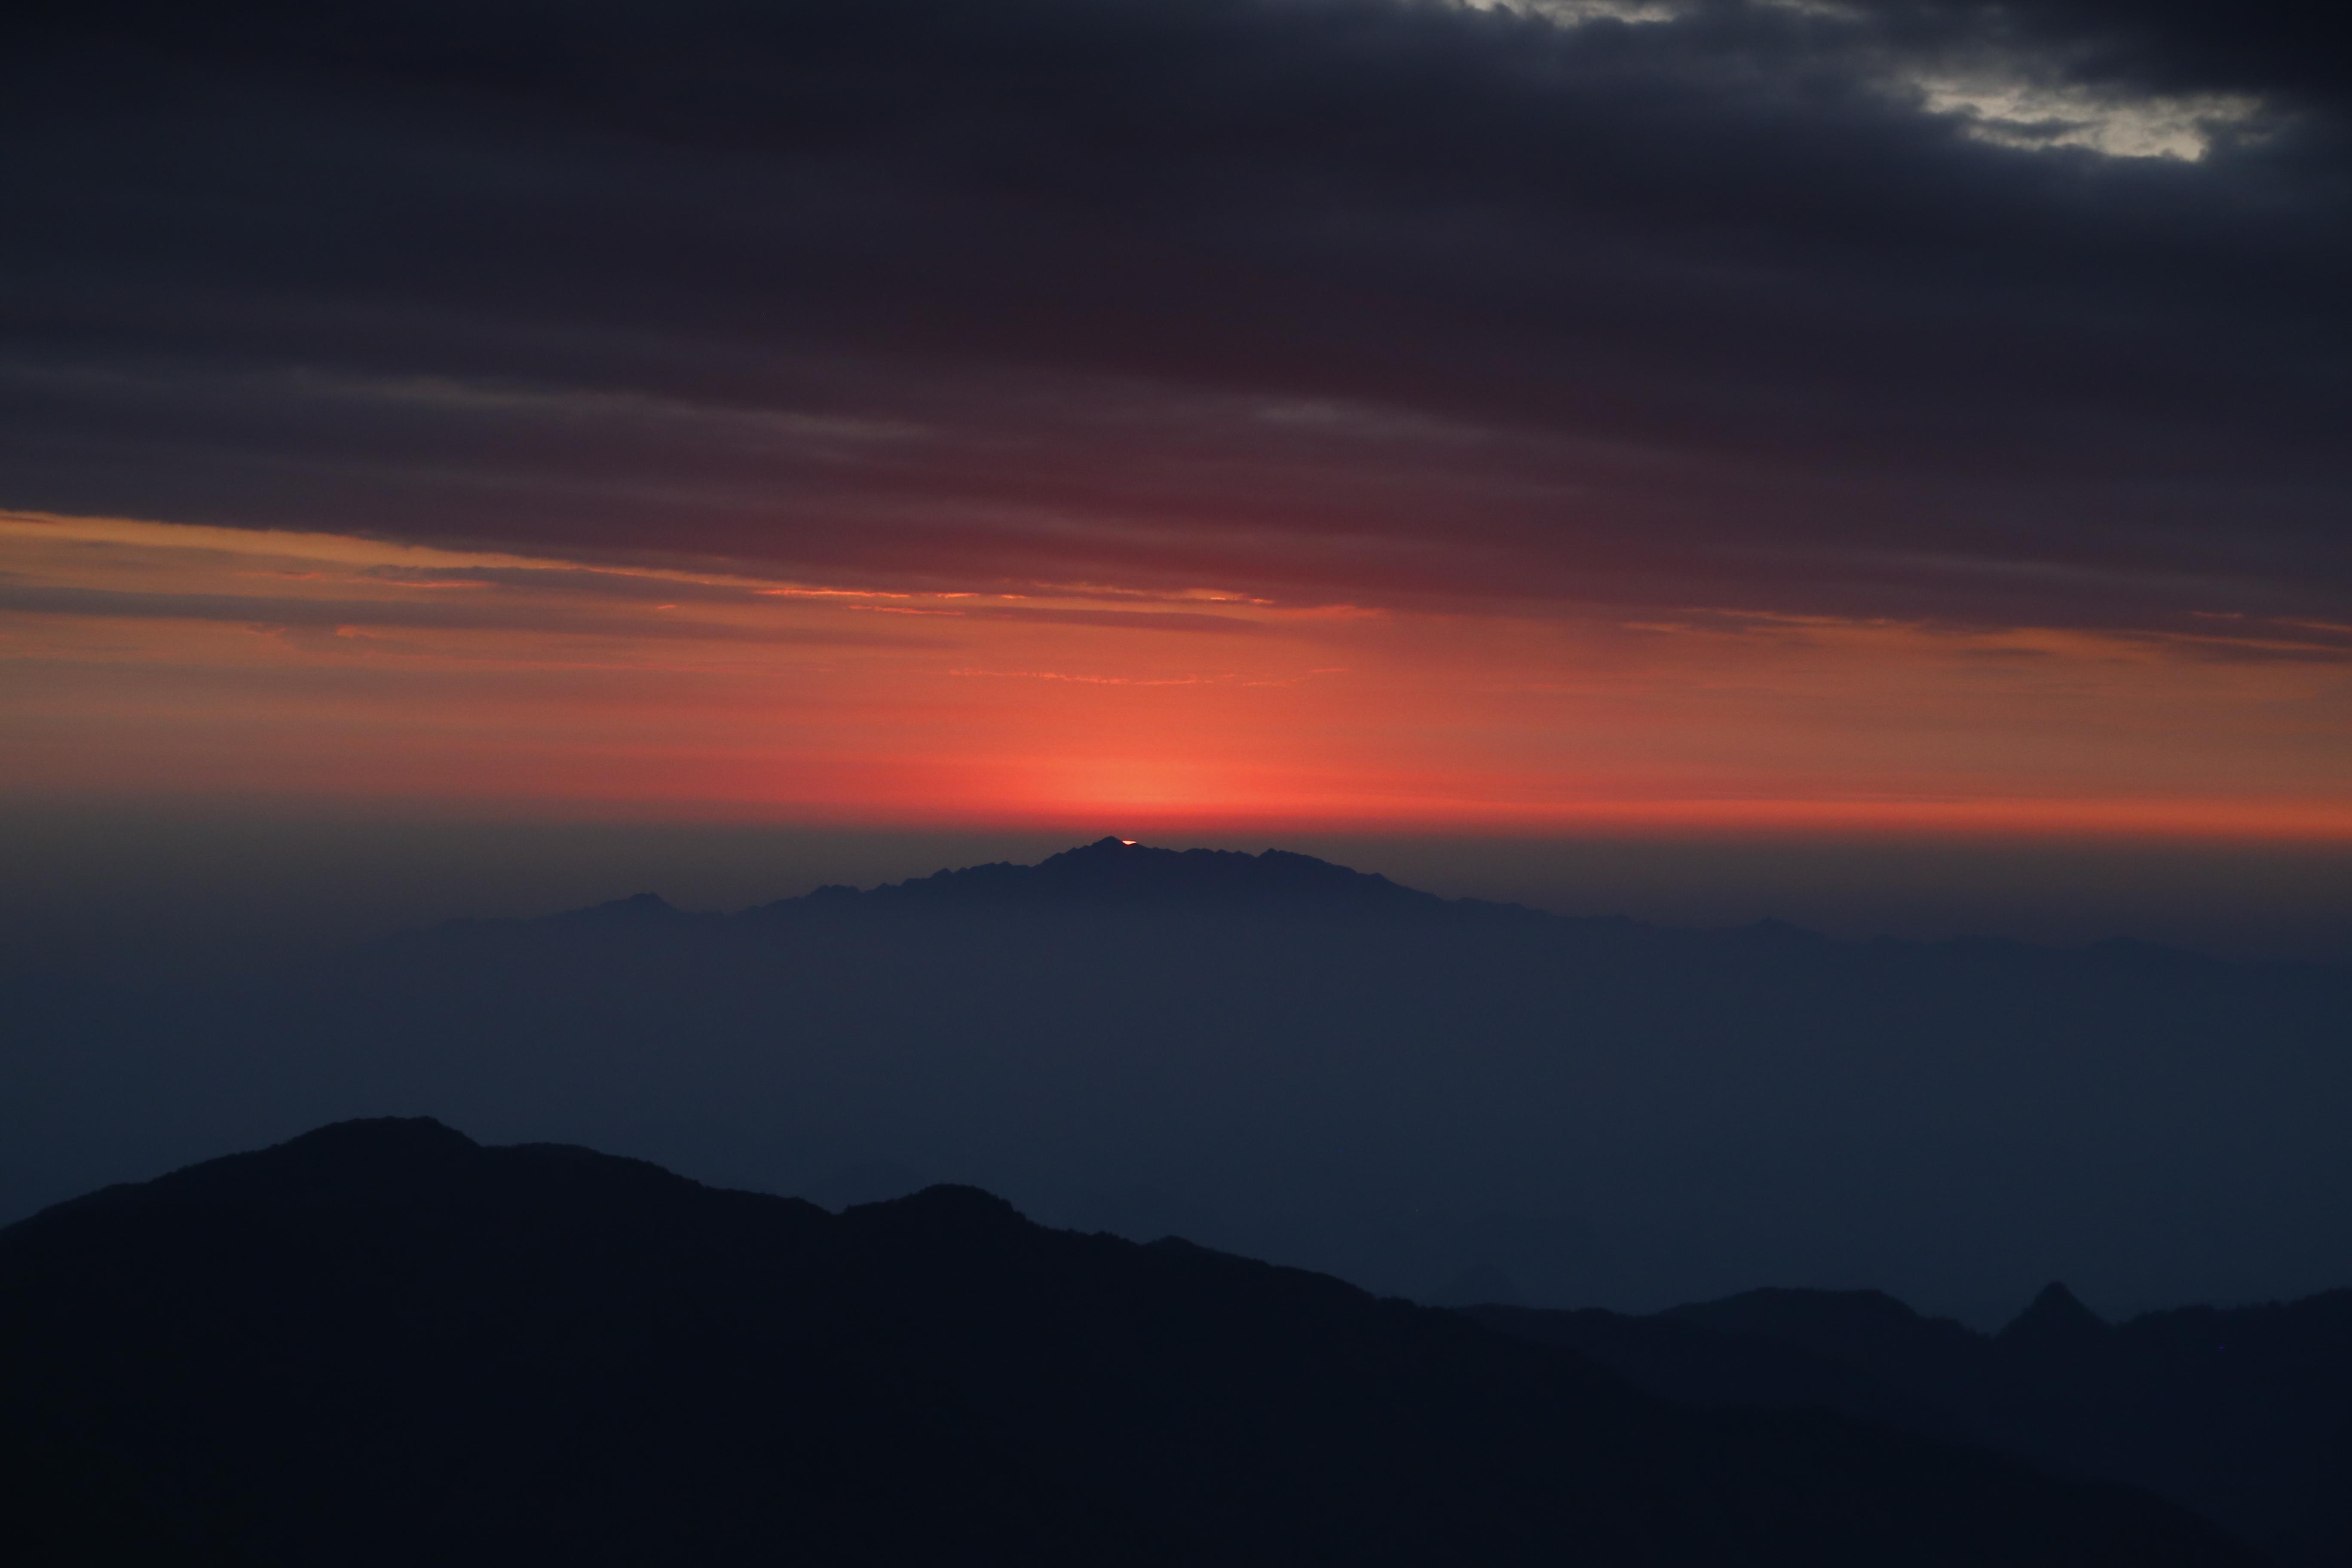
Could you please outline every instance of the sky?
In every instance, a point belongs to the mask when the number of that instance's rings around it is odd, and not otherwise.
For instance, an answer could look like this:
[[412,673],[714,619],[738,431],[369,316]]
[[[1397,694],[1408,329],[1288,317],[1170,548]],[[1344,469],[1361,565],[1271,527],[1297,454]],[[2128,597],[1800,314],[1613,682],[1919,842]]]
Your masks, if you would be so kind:
[[[737,833],[781,892],[1126,831],[1166,841],[1349,847],[1443,889],[1727,917],[1886,918],[1899,894],[1970,921],[2045,933],[2051,898],[2088,876],[2112,927],[2220,942],[2269,908],[2268,951],[2317,951],[2352,911],[2352,141],[2344,24],[2282,5],[2084,0],[486,0],[187,7],[106,0],[12,7],[0,70],[0,821],[45,898],[100,885],[102,851],[228,822],[286,826],[272,853],[383,878],[414,824],[606,824],[597,874],[617,876],[686,828]],[[1823,893],[1879,865],[1878,916]]]

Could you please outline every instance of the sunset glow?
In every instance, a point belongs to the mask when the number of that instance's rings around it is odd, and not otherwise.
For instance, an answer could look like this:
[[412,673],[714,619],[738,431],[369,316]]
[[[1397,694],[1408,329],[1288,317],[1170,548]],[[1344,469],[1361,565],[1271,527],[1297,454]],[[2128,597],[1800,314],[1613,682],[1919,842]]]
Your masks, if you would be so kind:
[[2352,702],[2342,670],[2352,629],[2215,623],[2204,636],[2160,637],[2025,627],[1989,630],[1695,608],[1671,622],[1530,607],[1456,613],[1055,584],[919,593],[380,543],[359,538],[16,514],[0,520],[10,790],[35,796],[298,795],[471,805],[527,798],[574,812],[929,824],[1118,819],[1147,827],[1322,824],[1443,830],[2135,835],[2330,840],[2352,837]]

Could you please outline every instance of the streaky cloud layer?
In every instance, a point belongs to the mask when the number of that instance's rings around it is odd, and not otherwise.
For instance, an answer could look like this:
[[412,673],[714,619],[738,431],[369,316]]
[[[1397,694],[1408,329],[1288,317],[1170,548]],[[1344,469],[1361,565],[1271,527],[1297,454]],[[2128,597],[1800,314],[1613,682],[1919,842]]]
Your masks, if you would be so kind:
[[971,589],[1042,579],[1166,588],[1214,583],[1287,602],[1578,603],[2175,630],[2193,613],[2345,616],[2343,81],[2318,64],[2331,24],[2168,7],[1753,4],[1494,9],[1368,0],[1043,0],[570,8],[509,0],[487,6],[223,7],[198,26],[162,6],[36,7],[10,89],[22,135],[6,191],[21,224],[4,369],[10,504],[64,512],[341,530],[613,559],[723,559],[863,585]]

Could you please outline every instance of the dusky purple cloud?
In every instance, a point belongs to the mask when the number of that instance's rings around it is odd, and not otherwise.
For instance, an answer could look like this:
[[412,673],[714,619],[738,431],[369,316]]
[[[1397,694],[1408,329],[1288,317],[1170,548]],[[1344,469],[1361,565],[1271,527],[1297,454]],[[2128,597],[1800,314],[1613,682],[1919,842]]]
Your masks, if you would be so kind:
[[[36,6],[6,51],[6,315],[0,319],[0,504],[530,549],[582,560],[737,563],[856,585],[963,589],[1077,581],[1157,591],[1215,585],[1286,602],[1724,608],[2179,632],[2200,612],[2344,619],[2352,595],[2348,146],[2338,25],[2274,5],[1886,4],[1831,10],[1708,0],[1641,24],[1373,0],[893,0],[579,5]],[[1919,84],[1974,72],[2106,108],[2242,100],[2196,160],[1994,143]]]

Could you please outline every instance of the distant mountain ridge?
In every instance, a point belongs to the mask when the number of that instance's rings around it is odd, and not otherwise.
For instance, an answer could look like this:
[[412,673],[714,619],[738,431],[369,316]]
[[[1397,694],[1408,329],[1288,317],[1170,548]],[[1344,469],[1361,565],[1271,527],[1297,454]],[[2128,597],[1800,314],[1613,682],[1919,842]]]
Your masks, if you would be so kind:
[[2352,1289],[2252,1308],[2174,1308],[2109,1325],[2055,1282],[1998,1332],[1981,1335],[1950,1321],[1924,1317],[1883,1292],[1769,1289],[1646,1316],[1485,1306],[1466,1311],[1496,1330],[1572,1350],[1664,1396],[1711,1407],[1832,1409],[1929,1435],[1985,1444],[2058,1470],[2139,1484],[2217,1520],[2289,1563],[2321,1568],[2352,1559]]
[[[1523,906],[1473,899],[1447,899],[1307,855],[1270,847],[1258,855],[1196,847],[1178,851],[1109,837],[1051,855],[1033,866],[1002,861],[950,869],[863,890],[847,885],[824,885],[805,895],[754,906],[732,919],[776,919],[857,909],[898,910],[983,908],[1191,910],[1213,912],[1329,913],[1536,919],[1549,918]],[[654,893],[643,893],[540,921],[628,924],[689,917]]]
[[[517,926],[649,928],[670,923],[762,922],[862,911],[1028,910],[1048,912],[1119,910],[1235,916],[1328,915],[1533,922],[1601,933],[1703,936],[1765,948],[1838,947],[1979,954],[2067,954],[2080,962],[2124,971],[2243,967],[2182,949],[2118,937],[2061,950],[2008,938],[1958,938],[1927,943],[1897,939],[1850,943],[1770,916],[1734,928],[1662,928],[1622,915],[1561,915],[1521,904],[1467,897],[1449,898],[1304,854],[1271,847],[1258,854],[1195,847],[1177,851],[1108,836],[1049,856],[1034,864],[992,861],[866,889],[836,883],[730,913],[685,911],[650,890],[574,910],[536,917],[453,920],[436,929],[459,931]],[[2274,963],[2253,967],[2308,971],[2313,965]]]
[[1705,1414],[1652,1399],[1576,1357],[1489,1332],[1459,1316],[1171,1240],[1149,1246],[1035,1226],[988,1193],[947,1185],[833,1215],[800,1201],[705,1187],[646,1163],[560,1145],[484,1147],[427,1120],[367,1120],[86,1196],[0,1231],[0,1456],[34,1461],[0,1468],[0,1547],[12,1562],[345,1565],[789,1562],[814,1564],[1534,1564],[1917,1568],[2251,1565],[2253,1556],[2197,1519],[2142,1493],[2053,1479],[1990,1455],[1819,1414]]

